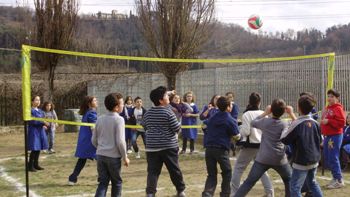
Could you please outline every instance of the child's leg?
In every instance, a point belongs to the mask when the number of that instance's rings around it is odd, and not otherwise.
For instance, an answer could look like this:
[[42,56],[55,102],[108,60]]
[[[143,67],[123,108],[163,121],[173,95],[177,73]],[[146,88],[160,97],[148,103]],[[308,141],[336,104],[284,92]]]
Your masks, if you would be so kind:
[[44,170],[44,168],[40,167],[39,164],[40,151],[34,151],[35,155],[34,156],[34,168],[37,170]]
[[289,163],[286,164],[281,166],[273,166],[273,169],[276,170],[281,177],[284,183],[285,189],[285,195],[286,197],[290,197],[290,182],[292,174],[292,170]]
[[138,153],[139,151],[139,149],[137,143],[137,135],[138,137],[137,131],[132,131],[132,136],[131,140],[132,138],[131,142],[132,140],[132,145],[135,152]]
[[[112,166],[109,163],[109,158],[107,157],[97,155],[97,163],[98,181],[99,183],[97,188],[96,191],[95,197],[105,197],[106,195],[109,183],[110,182],[112,173],[111,173],[109,168]],[[113,188],[114,186],[112,182],[112,184],[112,191],[113,192]],[[112,192],[112,197],[113,195],[114,194]]]
[[174,149],[169,149],[161,151],[161,156],[169,172],[171,180],[174,185],[179,193],[185,190],[185,184],[183,180],[183,176],[179,166],[178,157],[178,149],[176,148],[172,148]]
[[76,183],[77,181],[77,179],[81,171],[84,167],[86,163],[87,159],[79,158],[74,169],[72,174],[69,177],[69,181],[72,182]]
[[316,180],[315,175],[316,177],[317,170],[317,166],[316,168],[309,170],[308,171],[307,177],[306,178],[306,182],[308,187],[312,192],[312,196],[315,197],[322,197],[322,192],[320,187]]
[[183,137],[183,144],[181,152],[184,153],[186,152],[187,146],[187,138],[185,137]]
[[229,152],[228,150],[224,150],[219,156],[218,154],[218,162],[220,166],[222,173],[221,171],[222,177],[221,191],[220,196],[223,197],[229,197],[231,189],[230,187],[230,183],[232,174],[232,170],[231,165],[229,158]]
[[157,192],[156,187],[157,189],[157,184],[159,176],[160,175],[163,164],[163,163],[162,159],[160,155],[160,151],[156,152],[146,152],[147,158],[147,181],[146,194],[154,194]]
[[146,145],[146,139],[145,132],[138,132],[139,135],[141,135],[144,145],[145,147]]
[[323,162],[322,166],[323,164],[325,169],[329,169],[330,167],[329,160],[328,162],[329,158],[328,142],[330,138],[329,136],[325,136],[323,143],[323,154],[324,160],[323,158],[324,164]]
[[207,148],[205,151],[205,158],[207,170],[207,179],[206,179],[204,191],[202,193],[202,197],[206,197],[213,196],[216,188],[217,182],[217,153],[219,150],[220,149],[211,148]]
[[334,179],[339,180],[339,181],[342,180],[342,176],[341,172],[339,156],[340,152],[340,149],[342,141],[342,134],[338,135],[328,137],[330,138],[327,144],[329,153],[328,154],[329,158],[328,159],[328,163],[329,161],[331,171]]
[[290,182],[290,185],[292,185],[292,187],[290,187],[290,195],[294,197],[302,197],[301,190],[305,181],[306,177],[308,173],[308,171],[306,170],[300,170],[293,168],[292,175]]
[[256,183],[261,177],[271,166],[260,163],[256,161],[255,161],[249,173],[247,178],[244,182],[239,188],[234,196],[237,197],[239,197],[246,196],[248,193]]
[[194,139],[190,139],[190,152],[193,152],[195,148],[194,147]]
[[54,142],[55,136],[55,130],[50,128],[49,133],[49,150],[53,149]]

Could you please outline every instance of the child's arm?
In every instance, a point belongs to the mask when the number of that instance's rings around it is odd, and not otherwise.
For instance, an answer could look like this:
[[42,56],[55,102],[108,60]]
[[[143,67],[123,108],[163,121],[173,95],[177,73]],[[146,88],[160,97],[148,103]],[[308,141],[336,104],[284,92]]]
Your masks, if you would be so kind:
[[251,125],[252,127],[262,130],[262,122],[266,116],[269,116],[267,115],[271,114],[271,105],[268,105],[265,109],[264,113],[258,116],[256,119],[252,120]]
[[93,146],[97,148],[98,144],[97,143],[97,131],[99,126],[97,125],[99,125],[99,121],[97,121],[95,127],[95,129],[92,129],[92,136],[91,141],[93,145]]
[[124,164],[127,168],[129,166],[129,162],[130,162],[127,156],[127,153],[125,139],[125,123],[123,119],[121,118],[117,118],[116,123],[116,140],[117,148],[119,151],[124,162]]
[[344,114],[342,109],[340,108],[335,108],[334,111],[334,117],[330,119],[324,119],[320,122],[323,124],[328,124],[332,127],[336,129],[343,128],[346,122],[345,121],[345,114]]
[[174,113],[169,113],[168,120],[169,120],[169,124],[170,128],[174,133],[178,133],[179,132],[181,128],[181,124],[180,123],[177,119]]
[[296,115],[294,114],[293,107],[291,106],[287,106],[285,112],[289,115],[292,120],[293,121],[297,119]]
[[210,104],[209,105],[204,107],[202,112],[199,117],[200,117],[200,120],[204,120],[207,119],[208,115],[209,112],[211,108],[212,108]]

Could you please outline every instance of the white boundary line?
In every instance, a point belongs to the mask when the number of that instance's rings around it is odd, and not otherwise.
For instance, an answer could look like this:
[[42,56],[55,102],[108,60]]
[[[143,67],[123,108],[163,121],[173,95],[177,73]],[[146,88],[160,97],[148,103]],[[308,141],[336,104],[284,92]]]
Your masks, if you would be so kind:
[[[6,173],[6,169],[4,167],[0,166],[0,177],[4,179],[4,180],[8,182],[15,187],[17,191],[26,193],[26,186],[19,182],[18,183],[18,179],[16,179],[10,176]],[[34,191],[29,191],[29,196],[32,197],[41,197],[34,192]]]

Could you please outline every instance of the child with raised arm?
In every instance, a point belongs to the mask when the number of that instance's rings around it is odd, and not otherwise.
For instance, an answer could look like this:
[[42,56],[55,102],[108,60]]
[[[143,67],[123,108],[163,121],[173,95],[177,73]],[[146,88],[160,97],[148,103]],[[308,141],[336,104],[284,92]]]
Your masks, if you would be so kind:
[[[288,162],[285,152],[285,145],[281,142],[280,138],[283,131],[287,129],[288,123],[283,121],[279,118],[284,114],[286,107],[284,100],[280,99],[276,99],[272,102],[271,106],[267,106],[264,113],[260,115],[254,120],[251,122],[251,126],[255,128],[260,129],[262,132],[261,144],[253,165],[249,173],[248,177],[236,192],[235,197],[245,197],[248,193],[265,172],[271,168],[275,170],[281,177],[284,183],[285,189],[285,196],[287,197],[291,196],[290,194],[290,190],[291,168]],[[272,117],[265,117],[272,114]]]
[[292,185],[291,190],[291,196],[296,197],[302,197],[301,190],[305,181],[309,189],[314,197],[322,197],[322,192],[315,178],[317,171],[318,163],[321,157],[320,145],[322,140],[320,128],[317,122],[312,117],[310,113],[316,104],[316,100],[310,95],[304,95],[299,98],[298,103],[298,109],[300,116],[296,119],[292,107],[287,107],[287,112],[293,120],[287,131],[282,134],[281,140],[284,144],[293,146],[292,158],[291,160],[293,172],[290,184]]
[[98,180],[99,184],[96,191],[95,197],[105,197],[110,180],[112,184],[111,194],[112,197],[120,197],[122,190],[121,165],[122,161],[127,168],[129,164],[129,160],[127,156],[125,137],[125,126],[124,119],[118,114],[123,111],[124,104],[122,95],[118,93],[111,93],[105,97],[104,103],[108,112],[97,119],[95,130],[93,133],[91,141],[96,148]]
[[239,133],[237,121],[231,117],[230,113],[232,109],[232,103],[225,97],[220,97],[217,101],[217,105],[220,111],[213,116],[206,122],[207,126],[207,141],[205,155],[208,176],[207,177],[204,190],[202,193],[202,197],[210,197],[214,196],[215,191],[217,183],[217,164],[220,165],[222,177],[221,190],[220,197],[230,197],[230,182],[232,174],[232,170],[229,158],[229,154],[231,139],[234,137],[239,139],[240,134]]

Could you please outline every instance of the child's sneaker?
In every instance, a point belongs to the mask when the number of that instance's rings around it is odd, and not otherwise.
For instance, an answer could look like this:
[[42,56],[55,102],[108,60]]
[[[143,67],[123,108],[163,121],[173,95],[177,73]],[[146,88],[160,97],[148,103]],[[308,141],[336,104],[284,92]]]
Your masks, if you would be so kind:
[[128,154],[132,153],[132,151],[133,150],[129,149],[127,151]]
[[328,189],[336,189],[341,188],[345,186],[344,182],[341,180],[335,180],[335,179],[331,181],[330,184],[329,184],[325,187]]
[[138,151],[136,154],[136,159],[140,159],[140,153]]
[[68,181],[68,185],[70,186],[74,186],[76,183],[77,182]]
[[50,149],[49,148],[48,153],[51,154],[55,153],[55,150],[54,149]]
[[177,197],[186,197],[186,195],[184,191],[180,191],[182,192],[178,192],[176,196]]

